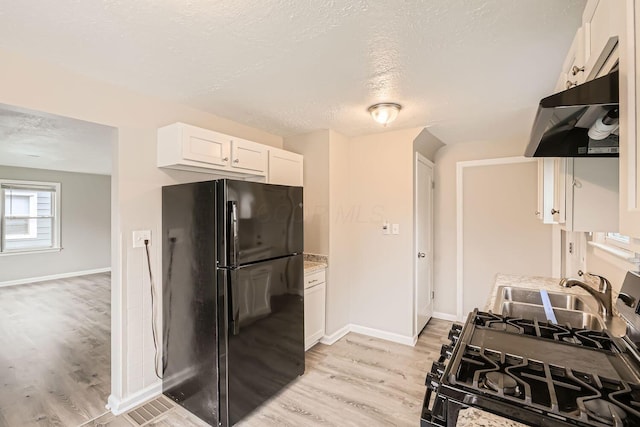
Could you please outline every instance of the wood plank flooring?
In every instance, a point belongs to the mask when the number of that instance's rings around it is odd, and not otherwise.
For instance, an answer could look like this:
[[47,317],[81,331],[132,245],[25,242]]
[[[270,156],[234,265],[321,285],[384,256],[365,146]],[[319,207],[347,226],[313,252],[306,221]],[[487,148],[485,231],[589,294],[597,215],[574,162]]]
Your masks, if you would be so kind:
[[110,273],[105,273],[58,280],[0,288],[0,427],[78,426],[104,413],[107,399],[110,392]]
[[[419,418],[425,390],[424,381],[433,361],[438,358],[441,345],[449,342],[447,335],[452,323],[432,318],[421,335],[416,346],[410,347],[352,333],[344,337],[332,346],[319,344],[306,353],[306,373],[289,387],[238,425],[243,427],[304,426],[419,426]],[[149,425],[156,427],[190,427],[207,425],[178,406]],[[108,414],[91,422],[86,426],[127,427],[131,425],[122,418]]]

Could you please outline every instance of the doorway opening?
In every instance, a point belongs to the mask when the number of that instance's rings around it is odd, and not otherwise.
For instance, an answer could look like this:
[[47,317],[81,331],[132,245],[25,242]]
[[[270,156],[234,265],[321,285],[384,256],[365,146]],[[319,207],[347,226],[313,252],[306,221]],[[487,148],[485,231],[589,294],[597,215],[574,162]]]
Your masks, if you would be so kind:
[[0,375],[5,383],[0,392],[0,425],[38,426],[43,425],[80,425],[104,413],[111,386],[111,258],[112,166],[114,149],[117,143],[117,128],[7,105],[0,104],[0,134],[3,138],[0,150],[0,272],[0,345],[3,349],[0,361]]

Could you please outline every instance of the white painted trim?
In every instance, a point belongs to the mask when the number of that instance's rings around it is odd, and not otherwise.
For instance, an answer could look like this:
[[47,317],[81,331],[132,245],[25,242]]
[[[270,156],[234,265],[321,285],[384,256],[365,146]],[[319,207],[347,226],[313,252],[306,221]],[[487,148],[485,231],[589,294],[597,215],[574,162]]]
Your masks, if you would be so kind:
[[522,156],[508,157],[457,162],[456,165],[456,259],[456,316],[458,321],[463,321],[466,316],[463,312],[463,286],[464,282],[463,271],[464,264],[463,255],[463,184],[463,176],[464,168],[469,167],[486,166],[532,162],[537,161],[537,158],[529,158]]
[[330,335],[326,335],[320,339],[320,343],[327,345],[331,345],[333,344],[346,335],[350,332],[350,325],[347,325]]
[[406,336],[377,329],[351,324],[350,327],[350,332],[358,333],[364,335],[385,340],[402,344],[409,346],[415,346],[417,340],[417,336]]
[[332,345],[350,332],[356,333],[368,336],[402,344],[410,346],[415,346],[418,338],[417,336],[406,336],[373,328],[352,324],[348,324],[331,335],[325,336],[319,342],[326,345]]
[[0,287],[4,287],[27,284],[60,279],[81,276],[100,273],[109,272],[111,271],[111,267],[73,272],[44,276],[21,279],[0,282]]
[[60,252],[64,248],[58,247],[56,248],[51,248],[34,250],[22,251],[7,251],[0,253],[0,257],[12,256],[23,255],[39,254],[46,253]]
[[458,321],[458,319],[457,315],[447,313],[439,312],[434,312],[433,314],[433,318],[449,321],[454,321],[452,322]]
[[162,393],[162,382],[159,381],[122,400],[117,399],[113,394],[109,396],[106,408],[111,411],[115,415],[120,415],[154,398],[158,396]]

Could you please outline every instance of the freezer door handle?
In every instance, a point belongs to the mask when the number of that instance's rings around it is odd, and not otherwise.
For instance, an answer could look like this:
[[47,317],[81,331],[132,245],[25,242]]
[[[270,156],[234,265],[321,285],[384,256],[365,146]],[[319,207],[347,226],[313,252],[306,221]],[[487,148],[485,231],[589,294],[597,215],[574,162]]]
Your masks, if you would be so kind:
[[228,201],[229,209],[229,259],[231,267],[237,267],[238,263],[238,245],[239,241],[238,232],[238,225],[237,202],[235,201]]

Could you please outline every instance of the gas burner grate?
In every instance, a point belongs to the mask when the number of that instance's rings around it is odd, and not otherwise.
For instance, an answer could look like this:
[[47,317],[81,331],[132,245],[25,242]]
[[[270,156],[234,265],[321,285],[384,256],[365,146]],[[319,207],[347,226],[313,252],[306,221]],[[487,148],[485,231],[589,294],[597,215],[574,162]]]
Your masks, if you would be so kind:
[[559,325],[545,322],[541,322],[536,319],[526,319],[515,317],[502,316],[491,313],[477,312],[473,319],[473,323],[478,326],[520,335],[532,336],[550,340],[562,342],[566,344],[575,345],[604,350],[612,352],[619,352],[614,340],[605,332],[572,328],[568,326]]

